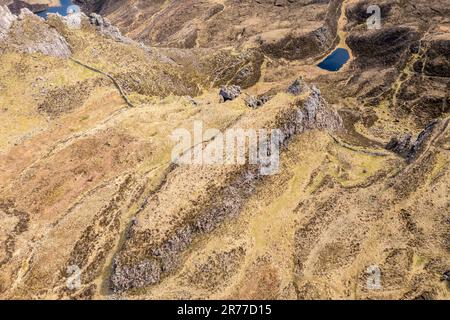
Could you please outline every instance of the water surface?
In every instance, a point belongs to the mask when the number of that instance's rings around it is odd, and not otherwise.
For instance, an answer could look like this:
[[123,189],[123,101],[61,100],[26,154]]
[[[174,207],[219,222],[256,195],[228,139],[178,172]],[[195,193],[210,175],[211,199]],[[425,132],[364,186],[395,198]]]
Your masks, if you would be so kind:
[[347,49],[342,48],[338,48],[334,51],[328,56],[320,63],[317,65],[321,68],[325,70],[332,71],[337,71],[341,69],[346,62],[350,59],[350,55]]
[[75,11],[79,11],[79,7],[75,5],[74,4],[72,0],[60,0],[60,6],[56,7],[50,7],[46,10],[38,13],[38,15],[44,18],[46,18],[48,13],[58,13],[63,16],[64,16],[68,15],[69,9],[74,9]]

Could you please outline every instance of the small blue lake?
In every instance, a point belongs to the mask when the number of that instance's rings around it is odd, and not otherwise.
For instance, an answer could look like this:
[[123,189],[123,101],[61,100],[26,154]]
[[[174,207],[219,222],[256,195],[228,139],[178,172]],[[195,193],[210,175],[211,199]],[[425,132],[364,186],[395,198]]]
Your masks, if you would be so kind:
[[58,13],[63,16],[66,16],[68,13],[70,8],[76,12],[79,12],[80,10],[78,6],[74,5],[72,0],[60,0],[60,6],[56,7],[49,7],[47,10],[37,13],[40,17],[47,18],[47,14],[50,13]]
[[350,55],[347,49],[342,48],[338,48],[328,56],[320,63],[318,65],[320,68],[325,70],[332,71],[337,71],[341,69],[346,62],[350,59]]

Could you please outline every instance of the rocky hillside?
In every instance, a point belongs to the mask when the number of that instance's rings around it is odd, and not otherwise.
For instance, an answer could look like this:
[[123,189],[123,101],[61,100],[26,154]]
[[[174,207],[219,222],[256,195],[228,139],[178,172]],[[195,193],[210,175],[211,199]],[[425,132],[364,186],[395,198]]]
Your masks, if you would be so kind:
[[[342,0],[222,0],[115,1],[78,0],[85,12],[74,17],[49,16],[46,21],[26,9],[10,12],[11,1],[0,6],[0,241],[0,298],[9,299],[364,299],[449,299],[450,243],[450,127],[450,1],[380,1],[382,29],[368,30],[366,23],[370,1]],[[183,164],[173,161],[174,131],[182,129],[192,132],[200,121],[206,133],[185,151],[208,152],[220,143],[220,134],[229,130],[280,130],[279,167],[275,174],[263,175],[261,163],[222,165]],[[339,72],[324,71],[316,65],[338,46],[348,50],[351,58]],[[369,287],[370,270],[380,270],[379,287]]]

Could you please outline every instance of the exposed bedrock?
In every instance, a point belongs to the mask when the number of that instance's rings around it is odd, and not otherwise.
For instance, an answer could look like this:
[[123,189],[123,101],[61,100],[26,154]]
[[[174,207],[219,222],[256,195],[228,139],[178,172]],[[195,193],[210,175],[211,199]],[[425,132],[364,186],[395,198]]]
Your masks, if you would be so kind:
[[9,30],[12,24],[17,18],[16,16],[11,13],[7,6],[0,6],[0,40],[1,40],[5,37]]
[[2,20],[0,27],[0,40],[4,39],[0,44],[0,49],[5,48],[15,49],[23,52],[30,53],[39,52],[46,55],[62,58],[67,58],[71,55],[71,51],[67,42],[64,37],[59,34],[55,29],[50,27],[43,19],[35,15],[27,9],[22,9],[19,17],[12,16],[7,8],[3,7],[0,12],[0,20]]
[[417,158],[424,149],[429,140],[436,128],[439,122],[438,120],[434,120],[429,124],[426,127],[418,136],[414,142],[412,139],[412,135],[409,133],[405,134],[402,138],[392,138],[390,142],[386,145],[386,149],[393,151],[405,158],[409,162],[410,162]]
[[[137,217],[136,223],[131,226],[126,241],[114,259],[113,268],[110,285],[114,291],[120,292],[136,288],[140,288],[155,284],[179,267],[182,254],[198,236],[211,232],[226,219],[237,216],[248,198],[254,193],[256,186],[264,181],[259,165],[248,164],[240,166],[225,166],[201,167],[193,165],[174,167],[159,190]],[[280,129],[284,136],[279,143],[286,145],[295,135],[311,129],[320,129],[332,131],[339,130],[342,126],[342,121],[323,99],[318,88],[312,87],[308,96],[304,99],[291,96],[291,102],[287,105],[281,106],[276,96],[255,112],[270,114],[259,125],[267,129]],[[183,190],[190,190],[195,186],[204,188],[204,195],[197,196],[189,192],[180,191],[176,201],[169,193],[180,189],[183,184]],[[254,125],[253,115],[243,118],[231,128],[251,129]],[[218,187],[216,181],[227,181],[224,187]],[[160,218],[169,222],[166,226]],[[191,208],[187,209],[185,204],[190,204]],[[160,221],[156,226],[153,221]]]

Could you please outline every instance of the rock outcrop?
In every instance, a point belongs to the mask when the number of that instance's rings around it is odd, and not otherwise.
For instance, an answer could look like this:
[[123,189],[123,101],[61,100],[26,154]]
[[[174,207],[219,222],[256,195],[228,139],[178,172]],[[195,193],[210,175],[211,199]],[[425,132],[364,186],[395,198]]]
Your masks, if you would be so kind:
[[234,85],[232,86],[226,86],[221,88],[219,94],[220,98],[222,102],[231,101],[235,99],[240,96],[241,92],[241,87],[239,86]]
[[16,16],[11,13],[7,6],[0,6],[0,41],[4,39],[6,36],[12,24],[17,18]]
[[22,9],[16,22],[9,29],[8,36],[3,38],[3,44],[6,48],[10,48],[29,53],[34,53],[39,52],[43,54],[60,58],[67,58],[71,55],[71,51],[69,45],[63,36],[56,31],[56,30],[45,23],[43,19],[35,15],[27,9]]
[[305,88],[305,86],[304,82],[300,79],[297,79],[288,87],[287,92],[294,95],[298,95],[304,92]]
[[[128,238],[114,260],[111,284],[114,291],[119,292],[145,287],[158,283],[166,276],[178,268],[180,264],[181,255],[194,240],[201,235],[211,232],[228,218],[236,217],[257,186],[264,178],[262,167],[267,164],[261,162],[256,166],[249,163],[243,165],[223,167],[204,167],[200,170],[195,164],[172,169],[166,181],[148,204],[137,217],[138,223],[131,227]],[[278,128],[281,134],[275,143],[286,147],[294,136],[309,130],[317,129],[335,132],[342,129],[342,121],[336,112],[332,110],[321,96],[320,91],[313,86],[305,101],[292,99],[288,106],[281,104],[281,96],[276,96],[263,108],[255,110],[256,113],[270,114],[272,119],[277,120],[258,123],[258,115],[252,114],[239,120],[231,129],[248,130],[255,126],[269,130]],[[197,196],[189,192],[181,191],[176,201],[169,196],[173,190],[179,189],[180,184],[185,184],[184,190],[189,190],[196,185],[204,185],[210,192],[203,196]],[[215,182],[224,180],[230,181],[226,187],[218,189],[214,186]],[[161,219],[174,219],[170,225],[160,229]],[[196,203],[190,210],[183,209],[182,203]]]
[[392,138],[390,142],[386,145],[386,149],[390,150],[397,153],[403,157],[409,162],[414,161],[421,152],[429,139],[432,135],[435,128],[439,122],[438,120],[434,120],[429,124],[426,127],[418,136],[416,140],[412,142],[412,135],[408,133],[402,139]]
[[106,18],[105,18],[100,15],[95,13],[91,13],[89,17],[89,20],[91,24],[98,28],[101,33],[107,36],[112,38],[117,41],[126,42],[131,42],[131,40],[123,36],[120,31],[117,27],[112,25],[110,21]]
[[271,99],[273,98],[273,96],[269,94],[261,94],[263,95],[255,96],[247,95],[244,99],[248,107],[253,108],[251,109],[256,109],[261,107]]

